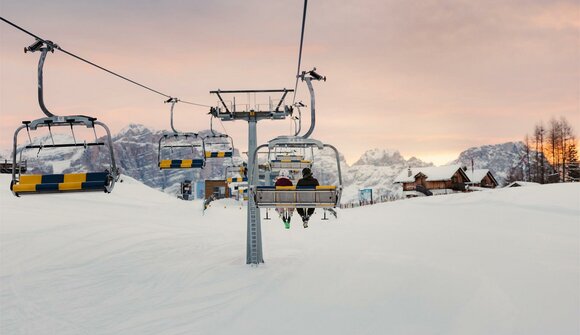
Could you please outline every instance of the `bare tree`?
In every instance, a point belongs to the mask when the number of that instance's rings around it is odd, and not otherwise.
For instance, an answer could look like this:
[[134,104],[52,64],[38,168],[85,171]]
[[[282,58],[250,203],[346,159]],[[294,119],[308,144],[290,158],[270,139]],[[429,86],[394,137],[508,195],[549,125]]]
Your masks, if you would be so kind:
[[526,134],[524,139],[525,143],[525,162],[524,164],[525,168],[523,177],[525,178],[525,181],[531,181],[531,176],[530,169],[531,171],[530,160],[530,142],[528,134]]
[[573,142],[568,146],[568,150],[566,154],[568,163],[568,174],[566,177],[565,181],[569,181],[576,182],[580,181],[580,168],[578,160],[578,153],[576,145],[577,143]]
[[549,122],[548,135],[548,151],[549,155],[548,159],[556,171],[558,177],[558,181],[562,180],[560,173],[561,167],[561,157],[562,153],[561,148],[561,142],[560,138],[561,134],[561,123],[553,117]]
[[569,144],[575,142],[575,138],[573,134],[572,127],[564,117],[560,117],[561,131],[561,150],[563,154],[562,157],[562,180],[565,180],[567,173],[567,162],[568,162],[566,153],[568,152],[568,148]]

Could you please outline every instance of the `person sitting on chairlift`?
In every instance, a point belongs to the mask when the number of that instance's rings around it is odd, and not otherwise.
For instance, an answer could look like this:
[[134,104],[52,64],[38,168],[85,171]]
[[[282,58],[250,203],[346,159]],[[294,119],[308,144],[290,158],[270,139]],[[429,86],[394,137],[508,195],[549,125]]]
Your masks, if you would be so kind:
[[[286,229],[290,229],[290,223],[292,215],[294,210],[290,208],[276,208],[276,210],[282,219],[284,223]],[[280,170],[279,175],[276,179],[275,186],[293,186],[293,184],[289,177],[290,175],[288,170]]]
[[[304,168],[302,171],[303,178],[297,182],[297,186],[319,186],[318,179],[314,178],[312,172],[310,168]],[[313,208],[298,208],[297,211],[302,218],[304,228],[308,228],[308,223],[310,216],[314,213],[315,209]]]

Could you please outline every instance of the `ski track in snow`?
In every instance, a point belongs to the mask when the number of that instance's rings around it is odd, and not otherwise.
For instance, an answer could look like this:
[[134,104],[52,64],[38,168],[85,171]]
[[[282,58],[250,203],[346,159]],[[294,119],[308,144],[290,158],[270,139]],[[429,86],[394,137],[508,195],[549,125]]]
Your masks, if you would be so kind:
[[[183,202],[125,177],[112,194],[86,193],[13,197],[6,186],[0,192],[0,334],[436,334],[579,334],[580,302],[580,184],[553,185],[414,199],[339,211],[339,220],[319,221],[321,213],[315,214],[308,229],[303,229],[296,213],[289,231],[271,210],[272,221],[261,220],[265,263],[257,267],[245,265],[246,209],[233,201],[217,201],[202,216],[201,201]],[[9,177],[1,175],[1,185],[9,185]]]

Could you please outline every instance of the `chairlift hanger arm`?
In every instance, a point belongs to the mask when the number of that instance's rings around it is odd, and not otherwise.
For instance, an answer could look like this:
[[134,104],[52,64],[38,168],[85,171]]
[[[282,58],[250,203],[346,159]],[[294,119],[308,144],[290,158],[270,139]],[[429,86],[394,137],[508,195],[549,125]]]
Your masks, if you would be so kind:
[[173,119],[174,111],[174,107],[177,102],[179,102],[179,99],[173,97],[163,102],[166,103],[171,103],[170,114],[170,125],[172,130],[175,134],[180,133],[175,129]]
[[46,107],[44,102],[43,89],[43,69],[46,57],[49,51],[53,53],[55,48],[59,46],[50,41],[46,41],[37,39],[33,44],[29,46],[24,48],[24,53],[31,52],[41,51],[38,64],[38,75],[37,73],[38,81],[37,89],[38,93],[38,99],[39,105],[44,114],[48,117],[54,117],[55,115],[49,111]]
[[316,68],[313,68],[313,70],[307,72],[303,71],[299,78],[304,81],[306,81],[310,93],[311,101],[310,105],[311,115],[311,122],[310,127],[306,134],[301,137],[307,138],[314,132],[316,118],[315,117],[315,97],[314,90],[313,86],[311,82],[313,80],[319,81],[321,80],[326,81],[326,77],[321,75],[316,72]]

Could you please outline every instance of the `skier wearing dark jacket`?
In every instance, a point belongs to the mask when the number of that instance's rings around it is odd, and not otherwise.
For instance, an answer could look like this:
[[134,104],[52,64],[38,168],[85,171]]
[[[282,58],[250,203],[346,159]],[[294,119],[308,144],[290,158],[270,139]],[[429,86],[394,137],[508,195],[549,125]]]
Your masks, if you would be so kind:
[[[305,168],[302,170],[303,178],[298,181],[296,185],[299,186],[319,186],[319,183],[317,179],[313,177],[312,172],[310,168]],[[313,208],[298,208],[297,211],[302,218],[304,228],[308,228],[308,223],[310,216],[314,213],[315,209]]]

